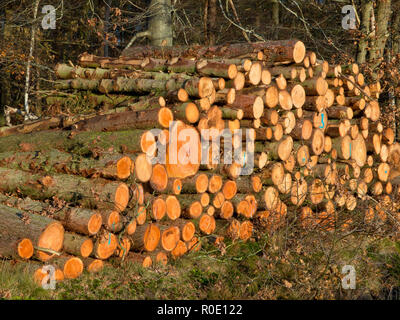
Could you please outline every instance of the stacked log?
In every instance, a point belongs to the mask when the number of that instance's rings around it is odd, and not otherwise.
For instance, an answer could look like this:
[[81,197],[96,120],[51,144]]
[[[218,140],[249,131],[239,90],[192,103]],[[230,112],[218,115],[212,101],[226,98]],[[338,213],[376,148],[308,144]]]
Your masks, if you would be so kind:
[[[302,41],[291,40],[246,44],[234,44],[210,47],[130,48],[119,58],[98,57],[85,53],[79,57],[78,66],[56,65],[58,95],[46,97],[48,104],[65,104],[67,96],[84,94],[90,99],[92,108],[104,107],[100,112],[51,118],[0,130],[0,210],[0,256],[14,259],[34,259],[53,264],[57,269],[59,279],[77,277],[84,270],[99,271],[108,258],[128,260],[149,267],[200,249],[203,237],[217,243],[224,239],[246,241],[254,236],[254,228],[261,226],[264,231],[273,232],[290,220],[297,220],[300,227],[332,231],[338,220],[339,209],[356,210],[370,198],[387,200],[378,205],[367,205],[365,223],[383,216],[390,200],[386,197],[399,191],[399,175],[400,146],[394,142],[394,133],[380,123],[379,84],[367,85],[356,64],[332,66],[315,58],[315,54],[306,50]],[[41,281],[44,277],[39,268],[34,276]],[[345,220],[346,229],[351,227],[352,221]]]

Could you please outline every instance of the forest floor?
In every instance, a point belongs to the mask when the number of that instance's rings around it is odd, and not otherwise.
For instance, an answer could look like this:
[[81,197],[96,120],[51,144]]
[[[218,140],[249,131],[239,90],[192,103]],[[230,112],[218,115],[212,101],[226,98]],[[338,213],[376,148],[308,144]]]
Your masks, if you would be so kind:
[[[257,241],[229,243],[218,247],[206,243],[199,252],[191,253],[180,259],[171,262],[166,266],[147,269],[125,262],[113,261],[100,272],[95,274],[85,273],[78,278],[57,283],[55,290],[46,290],[32,281],[32,273],[25,263],[0,260],[0,299],[400,299],[400,242],[393,241],[388,237],[373,237],[364,234],[350,233],[345,235],[313,233],[303,236],[295,233],[289,234],[283,230],[271,236],[265,235],[259,236]],[[356,289],[342,289],[342,279],[346,274],[341,273],[343,265],[353,265],[356,271]]]

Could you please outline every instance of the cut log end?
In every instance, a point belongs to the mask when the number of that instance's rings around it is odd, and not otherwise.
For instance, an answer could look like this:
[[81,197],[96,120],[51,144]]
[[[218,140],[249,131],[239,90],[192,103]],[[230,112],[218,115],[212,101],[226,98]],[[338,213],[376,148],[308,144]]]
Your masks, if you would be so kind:
[[133,165],[132,161],[130,157],[125,156],[123,157],[117,161],[117,177],[122,180],[128,179],[131,173],[131,166]]
[[200,117],[200,113],[195,103],[187,103],[185,110],[185,116],[188,122],[191,123],[197,123]]
[[155,137],[151,131],[146,131],[141,137],[140,145],[141,147],[142,152],[143,152],[149,156],[154,156],[156,152],[157,148],[156,147],[156,141]]
[[164,218],[167,209],[166,202],[162,197],[155,198],[152,204],[152,218],[156,220],[160,220]]
[[207,191],[209,184],[209,179],[207,175],[205,174],[201,174],[199,175],[198,175],[195,183],[196,191],[199,193],[203,193]]
[[146,229],[144,236],[144,249],[149,252],[154,251],[157,247],[160,241],[161,234],[160,230],[155,224],[151,223]]
[[180,231],[178,227],[174,226],[172,226],[164,231],[162,234],[161,239],[161,245],[164,250],[168,251],[172,251],[176,246],[180,238]]
[[94,245],[92,240],[90,239],[86,239],[82,244],[80,250],[81,256],[85,258],[90,256],[89,255],[93,252]]
[[182,88],[180,88],[177,93],[178,100],[181,102],[184,102],[188,101],[189,97],[189,96],[186,90]]
[[252,222],[248,221],[243,221],[240,226],[239,237],[241,240],[246,241],[251,238],[251,237],[253,233],[253,226]]
[[118,245],[118,241],[117,237],[113,234],[109,233],[102,236],[101,237],[97,242],[94,254],[95,254],[96,258],[103,260],[105,260],[112,256],[115,251],[116,250]]
[[195,219],[199,218],[203,211],[203,207],[200,202],[201,201],[195,201],[189,206],[188,211],[188,216],[194,219]]
[[177,245],[176,246],[171,252],[171,254],[174,259],[176,259],[184,255],[188,250],[186,243],[180,240],[179,240]]
[[287,137],[279,144],[278,151],[279,158],[283,161],[285,161],[288,159],[293,148],[293,140],[291,137]]
[[91,273],[94,273],[98,272],[102,270],[104,266],[104,262],[102,260],[98,259],[94,259],[87,267],[87,271]]
[[167,215],[171,220],[175,220],[180,217],[181,213],[181,208],[180,203],[176,197],[172,195],[171,195],[167,197],[166,202]]
[[102,218],[101,214],[97,213],[94,213],[90,218],[88,222],[87,228],[90,235],[94,235],[98,233],[102,225]]
[[30,259],[32,256],[34,252],[34,248],[31,240],[26,238],[25,238],[18,242],[17,249],[18,255],[23,259]]
[[170,108],[164,107],[163,107],[159,110],[158,115],[158,121],[160,125],[164,128],[169,128],[170,124],[173,120],[174,119],[173,114],[173,113]]
[[121,183],[117,188],[115,192],[114,203],[115,201],[115,207],[118,212],[120,212],[124,211],[128,204],[130,199],[130,195],[129,188],[125,183]]
[[237,190],[237,186],[235,181],[229,180],[224,183],[222,190],[224,196],[226,200],[229,200],[233,198],[236,194]]
[[222,188],[223,180],[221,176],[219,175],[213,175],[209,180],[208,192],[213,193],[213,194],[218,192]]
[[296,63],[301,63],[304,59],[306,55],[306,49],[304,43],[300,41],[297,41],[293,49],[293,59],[295,62]]
[[[53,222],[47,226],[40,236],[38,242],[38,247],[55,251],[59,252],[62,248],[64,239],[64,228],[61,223],[57,222]],[[42,261],[47,261],[55,255],[38,250],[38,258]]]
[[151,187],[156,191],[160,192],[166,189],[168,184],[168,177],[167,172],[165,168],[162,164],[157,164],[153,166],[152,170],[152,174],[150,180]]
[[202,98],[208,97],[212,95],[213,92],[215,92],[214,86],[212,81],[210,78],[206,77],[201,77],[198,84],[198,89],[199,97]]
[[168,262],[168,255],[166,253],[161,251],[162,252],[158,252],[156,256],[156,260],[155,262],[163,266],[166,266]]
[[84,267],[82,260],[76,257],[74,257],[70,259],[64,264],[63,272],[66,279],[75,279],[79,277],[82,274]]
[[194,224],[193,222],[189,222],[185,224],[182,229],[182,240],[186,242],[192,240],[195,234],[196,229]]
[[226,200],[225,200],[221,207],[220,212],[220,218],[228,220],[231,218],[232,218],[234,211],[234,207],[232,203],[230,201]]
[[303,86],[299,85],[295,85],[291,91],[291,96],[293,104],[296,108],[301,108],[304,104],[306,100],[306,94],[304,89]]
[[152,173],[152,166],[146,154],[139,154],[135,160],[135,174],[137,179],[142,182],[147,182],[150,180]]
[[213,217],[206,214],[202,215],[199,221],[199,227],[202,232],[208,235],[209,235],[214,232],[216,225],[215,219]]

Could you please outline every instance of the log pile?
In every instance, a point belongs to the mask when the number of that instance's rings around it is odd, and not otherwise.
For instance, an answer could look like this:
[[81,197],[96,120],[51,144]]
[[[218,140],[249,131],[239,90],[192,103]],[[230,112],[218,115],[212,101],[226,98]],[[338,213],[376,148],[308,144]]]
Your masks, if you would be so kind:
[[[204,47],[200,46],[167,48],[131,47],[119,59],[82,54],[77,65],[58,64],[55,69],[58,79],[55,85],[58,94],[46,97],[47,104],[66,106],[72,97],[83,96],[94,112],[87,114],[63,115],[9,128],[0,128],[0,256],[13,259],[33,259],[56,266],[56,280],[79,277],[83,270],[98,271],[109,258],[134,261],[146,267],[178,258],[191,251],[199,250],[204,237],[218,245],[225,239],[248,241],[253,236],[256,225],[271,233],[293,219],[303,228],[318,228],[324,231],[336,230],[340,210],[365,210],[365,223],[386,219],[386,209],[393,205],[389,195],[399,193],[399,175],[400,147],[394,140],[394,132],[380,123],[379,83],[367,84],[357,65],[333,66],[317,59],[315,53],[307,52],[302,41],[291,40]],[[40,282],[45,276],[39,265],[34,277]],[[347,219],[341,228],[348,231],[354,221]]]

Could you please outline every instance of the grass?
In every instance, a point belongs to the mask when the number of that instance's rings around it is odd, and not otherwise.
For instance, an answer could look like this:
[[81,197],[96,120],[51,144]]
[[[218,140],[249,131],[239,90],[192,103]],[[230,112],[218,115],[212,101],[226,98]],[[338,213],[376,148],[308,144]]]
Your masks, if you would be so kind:
[[[32,275],[34,269],[38,264],[4,261],[0,262],[0,298],[5,299],[355,299],[366,296],[376,299],[394,298],[400,287],[400,243],[386,237],[371,237],[367,235],[352,234],[339,240],[334,239],[333,235],[311,234],[307,237],[279,232],[273,235],[260,235],[257,241],[229,243],[218,248],[205,242],[201,251],[189,254],[185,258],[172,261],[165,267],[158,266],[147,270],[134,264],[114,260],[98,274],[85,273],[77,279],[69,280],[57,284],[56,290],[45,290],[33,282]],[[346,264],[353,264],[357,273],[357,288],[353,290],[341,290],[341,268]]]

